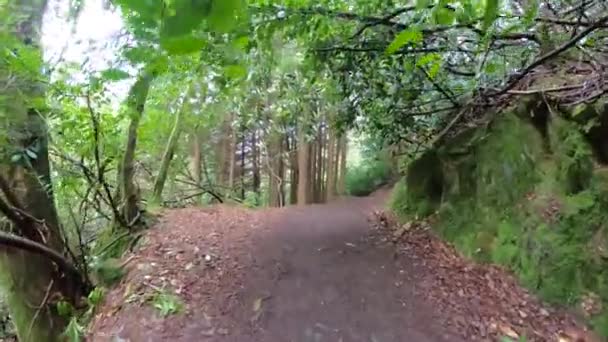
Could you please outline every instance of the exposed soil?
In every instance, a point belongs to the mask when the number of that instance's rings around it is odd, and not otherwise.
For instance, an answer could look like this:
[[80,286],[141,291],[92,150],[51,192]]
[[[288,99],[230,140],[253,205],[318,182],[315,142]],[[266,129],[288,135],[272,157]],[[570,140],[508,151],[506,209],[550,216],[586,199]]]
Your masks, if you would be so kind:
[[[251,210],[222,206],[210,209],[191,208],[166,211],[155,229],[148,234],[140,250],[130,257],[129,274],[122,283],[110,292],[91,327],[90,341],[242,341],[287,342],[358,341],[375,342],[410,341],[491,341],[505,335],[528,336],[528,340],[557,341],[559,336],[574,341],[574,334],[584,334],[569,315],[542,305],[518,286],[507,273],[499,269],[471,264],[424,229],[391,230],[384,216],[376,211],[383,203],[386,194],[381,192],[371,197],[342,199],[329,204],[277,209]],[[151,303],[154,293],[176,293],[184,302],[184,310],[163,319]]]

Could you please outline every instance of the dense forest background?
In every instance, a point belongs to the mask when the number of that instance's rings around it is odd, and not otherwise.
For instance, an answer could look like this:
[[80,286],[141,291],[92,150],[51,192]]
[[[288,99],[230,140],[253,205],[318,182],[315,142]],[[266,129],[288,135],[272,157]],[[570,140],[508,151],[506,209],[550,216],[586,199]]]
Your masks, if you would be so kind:
[[[66,332],[75,339],[100,295],[100,287],[116,279],[121,268],[116,258],[136,243],[161,207],[234,203],[252,207],[323,203],[344,194],[365,195],[406,173],[408,178],[397,185],[392,207],[403,217],[422,217],[438,211],[443,203],[487,193],[481,200],[495,208],[510,207],[543,177],[532,175],[548,152],[559,150],[553,142],[574,142],[579,148],[565,150],[555,178],[569,197],[590,188],[591,174],[606,164],[606,92],[608,4],[601,0],[294,0],[280,1],[254,0],[92,1],[0,0],[0,213],[0,292],[10,315],[5,331],[24,341],[56,341]],[[90,5],[121,18],[122,25],[117,34],[95,48],[85,42],[68,39],[64,48],[53,54],[41,43],[50,19],[62,31],[76,32],[83,9]],[[541,256],[553,260],[579,260],[565,269],[590,268],[597,278],[583,277],[548,297],[573,302],[589,290],[606,302],[606,254],[585,258],[581,251],[568,251],[569,255]],[[445,234],[466,250],[476,251],[486,235],[466,239],[457,217],[483,226],[506,213],[499,210],[480,219],[462,214],[479,204],[453,211]],[[584,249],[589,238],[606,232],[599,215],[603,196],[577,196],[574,212],[595,215],[593,229],[557,243]],[[487,236],[500,236],[510,252],[492,260],[514,265],[513,249],[524,248],[504,236],[521,235],[519,230],[501,226]],[[477,150],[473,163],[450,164],[445,159],[470,152],[469,146],[483,146],[489,150]],[[495,130],[487,130],[506,112],[517,118],[498,124],[501,139],[483,140]],[[508,174],[506,182],[474,184],[495,171]],[[86,46],[80,61],[62,55],[73,46]],[[563,124],[555,137],[547,124],[551,117]],[[475,168],[481,161],[506,161],[493,168]],[[530,276],[530,287],[543,288],[537,275]],[[537,156],[524,162],[529,168],[518,168],[526,154]],[[457,169],[455,176],[446,172],[450,165]],[[530,270],[520,259],[516,268]],[[443,146],[456,147],[442,156]],[[592,188],[604,192],[604,184]]]

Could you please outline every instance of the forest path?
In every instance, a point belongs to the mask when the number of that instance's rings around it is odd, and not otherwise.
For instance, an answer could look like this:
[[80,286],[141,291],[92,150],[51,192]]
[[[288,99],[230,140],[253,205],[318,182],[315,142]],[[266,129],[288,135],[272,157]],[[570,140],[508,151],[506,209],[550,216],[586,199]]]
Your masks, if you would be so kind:
[[237,328],[230,341],[300,341],[304,342],[341,341],[363,342],[432,341],[458,341],[444,332],[431,305],[422,301],[416,293],[416,268],[412,262],[397,262],[394,258],[394,246],[385,244],[380,247],[370,235],[369,215],[375,205],[381,204],[382,195],[376,197],[343,199],[329,204],[287,208],[267,217],[268,231],[254,238],[256,249],[255,262],[247,273],[240,299],[242,305],[236,316]]
[[[91,325],[89,340],[142,342],[157,341],[310,342],[357,342],[496,341],[500,335],[528,336],[530,341],[552,341],[567,328],[578,326],[567,313],[545,306],[518,286],[516,280],[497,267],[472,264],[424,229],[402,235],[401,243],[394,245],[392,233],[383,229],[372,229],[372,213],[383,207],[388,193],[381,191],[368,198],[345,198],[323,205],[252,210],[227,206],[166,210],[158,223],[147,235],[140,249],[130,256],[130,272],[120,285],[110,292]],[[166,294],[177,294],[184,308],[164,318],[159,312],[164,308],[170,313],[178,307]]]

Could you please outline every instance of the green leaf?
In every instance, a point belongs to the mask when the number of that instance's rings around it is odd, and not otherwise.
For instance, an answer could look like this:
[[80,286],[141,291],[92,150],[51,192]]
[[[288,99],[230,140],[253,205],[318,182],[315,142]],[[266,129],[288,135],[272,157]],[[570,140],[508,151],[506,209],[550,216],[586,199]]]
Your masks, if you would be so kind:
[[201,24],[202,20],[206,18],[210,13],[212,3],[211,0],[174,0],[168,8],[167,13],[162,23],[161,36],[173,36],[188,35]]
[[416,8],[419,10],[425,9],[426,8],[431,4],[431,0],[416,0]]
[[221,32],[228,32],[232,30],[236,24],[239,15],[243,8],[242,0],[213,0],[211,11],[208,18],[209,25],[213,30]]
[[428,71],[430,79],[434,79],[435,77],[438,73],[441,67],[441,61],[439,60],[435,60],[431,65],[431,66]]
[[183,36],[175,36],[161,37],[160,43],[162,48],[168,53],[172,55],[180,55],[192,53],[200,51],[206,44],[205,40],[189,35],[185,35]]
[[412,28],[401,31],[389,45],[386,50],[385,53],[390,55],[394,53],[404,46],[404,45],[412,43],[415,44],[422,42],[423,38],[422,32],[416,28]]
[[454,20],[455,16],[453,11],[444,7],[443,6],[439,7],[441,4],[436,7],[436,8],[434,12],[434,19],[436,24],[444,26],[448,26],[452,24]]
[[247,70],[244,66],[240,65],[229,65],[224,68],[224,74],[228,77],[234,79],[239,79],[243,78],[247,76]]
[[75,317],[70,320],[70,321],[63,335],[65,335],[64,336],[68,342],[78,342],[82,341],[82,338],[84,333],[84,329],[79,323]]
[[88,296],[88,302],[89,302],[91,306],[95,307],[99,305],[103,299],[104,295],[104,289],[100,287],[96,287]]
[[475,8],[471,2],[471,0],[467,0],[462,2],[462,8],[459,9],[458,16],[458,20],[461,22],[466,23],[470,22],[477,16]]
[[128,79],[130,76],[127,72],[116,68],[110,68],[101,72],[101,77],[107,80],[112,81],[118,81],[126,79]]
[[499,0],[486,0],[486,5],[484,14],[483,27],[482,26],[483,31],[485,31],[493,24],[496,19],[498,15],[499,4]]
[[242,36],[240,37],[235,39],[233,43],[233,44],[237,49],[242,50],[246,50],[246,49],[249,44],[249,37],[247,36]]
[[430,53],[424,55],[417,60],[416,65],[417,66],[425,66],[435,62],[441,60],[441,56],[437,53]]

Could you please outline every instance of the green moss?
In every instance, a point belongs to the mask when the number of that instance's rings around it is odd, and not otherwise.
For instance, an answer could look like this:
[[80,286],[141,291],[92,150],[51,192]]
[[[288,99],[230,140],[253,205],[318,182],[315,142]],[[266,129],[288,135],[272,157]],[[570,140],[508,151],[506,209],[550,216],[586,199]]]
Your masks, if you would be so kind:
[[443,189],[443,175],[441,162],[436,151],[430,149],[418,159],[412,162],[409,167],[406,177],[407,191],[407,205],[408,209],[413,216],[423,217],[431,214],[440,206]]
[[[504,114],[490,125],[465,134],[440,149],[429,152],[409,166],[407,180],[396,184],[390,204],[393,210],[402,218],[438,211],[435,228],[444,238],[452,242],[462,253],[475,259],[504,265],[516,273],[523,285],[535,291],[546,300],[557,303],[575,305],[583,294],[590,292],[600,295],[604,303],[603,307],[608,308],[608,182],[608,168],[594,168],[592,148],[577,124],[553,117],[546,125],[546,132],[541,132],[538,122],[534,122],[519,111],[537,107],[531,102],[521,104],[517,114]],[[608,337],[608,331],[603,331],[608,315],[607,309],[592,320],[600,334]]]
[[389,200],[389,206],[393,212],[397,215],[398,218],[404,221],[407,220],[409,213],[407,203],[407,191],[406,182],[404,179],[400,179],[395,185],[391,193],[391,196]]
[[576,125],[563,119],[557,118],[553,118],[550,129],[551,144],[558,171],[557,177],[559,182],[563,184],[564,190],[568,193],[575,193],[583,190],[588,187],[593,171],[593,156],[592,149]]

